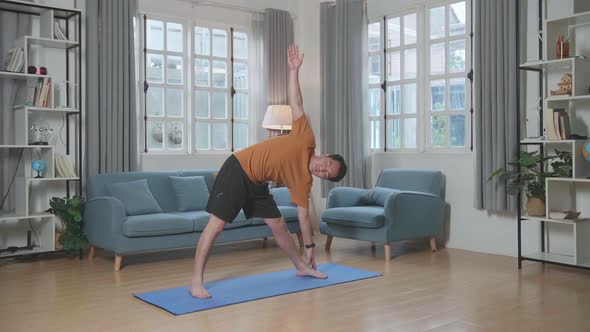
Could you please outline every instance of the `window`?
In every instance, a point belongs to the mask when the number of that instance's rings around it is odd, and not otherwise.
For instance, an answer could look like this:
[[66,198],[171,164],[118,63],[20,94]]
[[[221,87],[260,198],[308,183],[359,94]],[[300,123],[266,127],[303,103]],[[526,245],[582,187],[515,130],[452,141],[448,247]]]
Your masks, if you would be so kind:
[[413,10],[371,20],[368,26],[368,89],[369,145],[372,150],[401,151],[415,151],[433,148],[439,149],[443,147],[464,147],[467,124],[466,118],[469,98],[469,82],[466,77],[470,49],[468,41],[469,31],[467,22],[469,11],[466,7],[466,2],[452,2],[446,1]]
[[428,140],[430,147],[465,147],[467,104],[468,79],[466,80],[469,38],[466,26],[466,2],[436,4],[428,8],[429,39],[428,43],[429,53],[428,95],[427,120],[430,136]]
[[148,118],[146,128],[148,151],[183,151],[205,152],[209,151],[226,152],[247,147],[250,143],[249,99],[248,88],[249,75],[248,66],[248,32],[218,25],[195,24],[154,18],[147,18],[145,36],[146,51],[145,60],[146,72],[145,77],[149,86],[146,97],[146,114]]

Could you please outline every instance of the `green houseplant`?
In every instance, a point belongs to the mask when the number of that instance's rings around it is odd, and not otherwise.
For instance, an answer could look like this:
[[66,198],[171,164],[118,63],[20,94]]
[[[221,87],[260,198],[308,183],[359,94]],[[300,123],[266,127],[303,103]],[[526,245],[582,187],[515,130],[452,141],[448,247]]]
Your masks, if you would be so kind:
[[[512,195],[525,194],[527,198],[527,210],[529,215],[534,216],[545,216],[545,179],[549,177],[572,177],[572,152],[555,150],[555,155],[545,156],[541,155],[538,151],[531,152],[521,151],[518,161],[509,162],[510,165],[520,166],[520,170],[507,170],[503,168],[499,168],[492,173],[487,181],[489,181],[498,176],[502,181],[506,181],[507,185],[507,192]],[[541,172],[541,165],[544,165]]]
[[77,251],[84,249],[88,246],[88,241],[83,229],[83,216],[85,204],[84,200],[80,195],[75,195],[72,197],[63,197],[65,198],[55,197],[51,198],[49,203],[50,207],[47,211],[61,218],[63,230],[58,242],[63,245],[64,250],[69,251]]

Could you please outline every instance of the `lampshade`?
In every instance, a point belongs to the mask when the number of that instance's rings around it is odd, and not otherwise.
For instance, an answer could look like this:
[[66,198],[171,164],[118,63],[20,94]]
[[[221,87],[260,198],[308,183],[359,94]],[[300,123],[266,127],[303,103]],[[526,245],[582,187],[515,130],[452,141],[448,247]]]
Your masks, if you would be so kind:
[[262,124],[262,127],[267,129],[286,130],[291,130],[292,126],[292,111],[290,105],[269,105],[266,110]]

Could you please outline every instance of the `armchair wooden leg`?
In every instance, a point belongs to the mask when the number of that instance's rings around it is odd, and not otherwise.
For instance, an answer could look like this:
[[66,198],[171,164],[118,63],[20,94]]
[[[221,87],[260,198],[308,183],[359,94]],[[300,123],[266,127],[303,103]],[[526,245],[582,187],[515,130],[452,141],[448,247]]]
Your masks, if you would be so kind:
[[430,245],[432,252],[436,252],[437,251],[437,247],[436,238],[437,237],[433,236],[430,239]]
[[299,245],[302,249],[304,247],[304,243],[302,234],[301,232],[297,232],[297,236],[299,244]]
[[116,272],[120,271],[121,264],[122,260],[122,255],[116,255],[115,258],[114,267],[114,271]]
[[89,245],[88,252],[88,260],[92,260],[94,258],[95,252],[95,247],[93,245]]
[[385,259],[386,261],[390,260],[391,256],[391,244],[387,242],[386,242],[384,246],[385,252]]
[[327,238],[326,243],[325,250],[330,250],[330,249],[332,242],[333,236],[328,235]]

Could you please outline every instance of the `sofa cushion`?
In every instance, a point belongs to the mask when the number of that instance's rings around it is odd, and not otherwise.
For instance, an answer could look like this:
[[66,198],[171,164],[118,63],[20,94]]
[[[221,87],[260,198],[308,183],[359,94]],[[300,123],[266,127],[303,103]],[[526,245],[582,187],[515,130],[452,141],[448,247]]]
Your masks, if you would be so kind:
[[206,182],[204,176],[188,176],[184,177],[174,176],[169,176],[174,191],[177,204],[178,211],[193,211],[204,210],[207,204],[209,194],[209,190]]
[[[298,217],[297,208],[292,206],[278,206],[278,208],[282,216],[285,220],[285,222],[289,223],[290,222],[294,222],[298,221]],[[265,224],[264,220],[265,219],[257,217],[253,217],[255,218],[252,218],[252,225],[261,225]]]
[[343,207],[326,209],[322,214],[322,220],[328,224],[353,227],[366,228],[378,228],[383,227],[385,218],[384,215],[384,208],[376,206],[358,206],[354,207]]
[[[210,216],[209,212],[203,211],[189,211],[185,212],[175,212],[171,214],[173,214],[188,218],[193,221],[193,232],[202,232],[206,226],[209,220]],[[231,229],[246,226],[251,224],[251,220],[247,220],[242,210],[238,215],[232,223],[226,223],[224,229]]]
[[167,213],[158,213],[156,214],[150,214],[131,216],[122,224],[122,234],[128,237],[133,237],[156,236],[189,233],[193,232],[193,222],[189,217]]
[[113,183],[108,185],[107,189],[110,195],[120,200],[125,208],[128,216],[148,214],[161,213],[162,210],[152,194],[149,187],[146,179],[137,180],[128,182]]
[[374,187],[376,188],[369,189],[368,192],[368,204],[374,206],[379,206],[384,207],[387,199],[392,193],[397,193],[400,191],[394,189],[379,187]]

